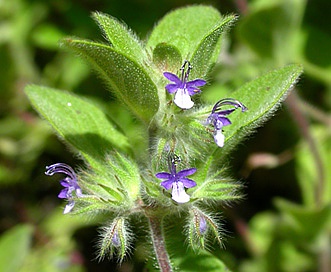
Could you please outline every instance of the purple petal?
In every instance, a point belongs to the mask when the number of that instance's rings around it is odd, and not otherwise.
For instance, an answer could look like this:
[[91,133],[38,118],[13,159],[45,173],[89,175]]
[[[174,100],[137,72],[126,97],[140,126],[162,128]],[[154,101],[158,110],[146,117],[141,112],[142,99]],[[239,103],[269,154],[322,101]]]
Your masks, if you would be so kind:
[[196,182],[190,179],[186,178],[181,178],[180,180],[183,184],[185,188],[191,188],[196,186],[197,185]]
[[201,92],[202,91],[194,87],[187,87],[187,91],[190,96],[194,95]]
[[169,179],[173,176],[169,173],[165,172],[160,172],[159,174],[158,172],[155,176],[160,179]]
[[63,180],[61,180],[60,183],[63,187],[67,188],[71,186],[67,180],[65,179]]
[[163,75],[169,80],[174,82],[178,85],[180,86],[182,83],[182,82],[178,77],[178,76],[172,73],[168,72],[164,72]]
[[197,170],[196,168],[189,168],[191,169],[186,169],[178,172],[176,176],[179,178],[180,178],[190,175],[194,174]]
[[166,180],[160,183],[162,184],[159,185],[163,186],[166,190],[170,190],[168,189],[172,188],[173,183],[173,179],[168,179],[170,180]]
[[216,119],[222,123],[222,126],[226,126],[232,124],[230,120],[228,118],[224,117],[219,117]]
[[65,199],[63,198],[67,198],[68,189],[63,189],[63,191],[62,189],[58,195],[58,198]]
[[169,84],[165,86],[166,90],[170,93],[174,93],[178,90],[179,86],[176,84]]
[[186,86],[189,87],[195,87],[204,86],[206,83],[206,81],[201,79],[197,79],[190,81],[186,83]]

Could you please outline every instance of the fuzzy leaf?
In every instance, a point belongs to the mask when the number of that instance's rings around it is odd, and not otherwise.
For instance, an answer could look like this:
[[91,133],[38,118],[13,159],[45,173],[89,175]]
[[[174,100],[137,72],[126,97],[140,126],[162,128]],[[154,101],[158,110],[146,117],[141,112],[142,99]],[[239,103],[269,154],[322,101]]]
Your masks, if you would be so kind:
[[86,100],[78,97],[70,93],[40,86],[30,85],[26,87],[26,92],[32,104],[39,113],[49,122],[59,135],[75,147],[91,166],[95,168],[99,168],[99,162],[105,160],[105,154],[110,151],[114,147],[127,150],[129,145],[126,137],[116,130],[107,117],[98,107]]
[[224,177],[225,168],[223,168],[212,170],[212,164],[213,156],[210,156],[208,159],[203,161],[201,166],[198,170],[194,177],[194,179],[197,183],[199,185],[191,189],[192,193],[191,195],[193,199],[206,198],[210,198],[221,201],[226,200],[238,198],[236,193],[240,186],[239,184],[232,182],[232,180]]
[[178,49],[175,47],[171,45],[164,43],[160,43],[154,48],[153,53],[153,61],[159,69],[161,72],[168,71],[175,73],[178,71],[178,66],[179,68],[182,64],[182,58],[180,53]]
[[99,199],[90,197],[85,197],[87,198],[80,198],[75,201],[75,207],[71,212],[71,214],[77,214],[86,215],[86,212],[87,213],[93,216],[98,214],[113,213],[118,206],[118,203],[107,202],[103,202]]
[[192,198],[212,198],[216,200],[216,199],[221,201],[224,200],[235,199],[239,197],[236,194],[237,189],[238,191],[239,186],[238,184],[231,182],[227,180],[217,180],[211,179],[213,180],[206,180],[203,184],[199,185],[196,189],[192,194]]
[[92,16],[98,24],[105,36],[105,37],[118,53],[120,53],[139,63],[143,63],[144,58],[144,51],[138,39],[130,29],[124,24],[120,22],[115,18],[109,15],[98,12],[94,12]]
[[139,189],[141,181],[140,176],[139,169],[134,161],[133,161],[117,152],[108,157],[108,163],[110,167],[110,171],[119,184],[119,187],[121,187],[122,191],[126,193],[128,198],[133,201],[135,201],[139,193]]
[[135,61],[124,55],[118,52],[111,47],[106,45],[85,40],[66,39],[62,41],[62,45],[78,53],[89,63],[90,63],[106,82],[110,88],[123,103],[138,117],[143,121],[149,122],[158,109],[159,103],[156,86],[144,68]]
[[189,7],[181,8],[167,14],[157,25],[152,32],[147,43],[147,48],[151,48],[154,49],[158,44],[163,43],[171,45],[180,50],[183,59],[189,59],[199,46],[201,42],[205,37],[206,33],[210,33],[221,20],[221,16],[217,10],[208,6],[193,6]]
[[131,206],[136,199],[139,193],[140,184],[141,182],[139,170],[135,162],[121,154],[115,151],[114,151],[106,155],[103,162],[101,162],[97,171],[90,172],[85,174],[82,179],[81,184],[83,190],[108,202],[114,203],[119,206]]
[[290,89],[294,86],[303,70],[301,66],[293,64],[284,67],[271,72],[252,81],[246,84],[236,91],[231,94],[231,97],[236,99],[243,103],[248,109],[246,112],[240,112],[239,109],[228,117],[232,123],[231,125],[224,127],[225,143],[224,148],[217,148],[217,159],[221,156],[225,157],[224,154],[230,151],[244,136],[249,134],[254,129],[263,124],[267,119],[273,115],[287,95]]
[[191,72],[191,78],[201,78],[205,77],[208,72],[211,68],[216,62],[221,50],[221,35],[225,32],[226,28],[234,22],[236,18],[234,15],[230,15],[223,18],[202,40],[198,46],[195,50],[191,58],[191,64],[193,68]]
[[[110,188],[99,183],[97,182],[102,179],[100,178],[97,180],[92,180],[92,179],[87,182],[83,182],[81,183],[81,187],[85,193],[86,192],[93,194],[93,195],[106,201],[108,201],[120,204],[121,203],[125,200],[125,195],[118,191],[113,188]],[[91,178],[96,176],[91,175]],[[96,183],[91,183],[94,182]]]

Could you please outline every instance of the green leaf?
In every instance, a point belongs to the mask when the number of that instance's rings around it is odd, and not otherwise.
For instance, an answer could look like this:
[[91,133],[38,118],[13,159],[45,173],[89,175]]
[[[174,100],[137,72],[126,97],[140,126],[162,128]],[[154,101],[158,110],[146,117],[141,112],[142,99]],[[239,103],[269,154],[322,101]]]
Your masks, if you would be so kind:
[[205,77],[208,72],[211,68],[216,62],[220,53],[221,47],[221,35],[225,32],[226,28],[234,22],[236,18],[233,14],[229,16],[225,17],[218,23],[216,27],[209,32],[202,40],[196,49],[191,58],[191,64],[194,69],[192,69],[191,74],[192,78],[196,78]]
[[296,239],[300,242],[304,241],[308,243],[311,243],[313,239],[317,239],[323,232],[326,233],[329,228],[331,220],[331,205],[329,204],[322,208],[308,208],[300,206],[296,204],[280,198],[276,198],[275,203],[276,207],[282,212],[284,218],[283,223],[288,227],[283,233],[288,235],[289,239]]
[[17,225],[2,235],[0,241],[0,271],[5,272],[12,272],[19,271],[20,267],[22,266],[25,259],[29,252],[32,238],[33,228],[29,225]]
[[82,40],[66,39],[62,41],[62,45],[77,52],[90,63],[106,82],[119,99],[139,118],[149,124],[149,122],[158,109],[159,103],[156,86],[145,69],[134,60],[118,52],[111,47],[103,44]]
[[189,7],[181,8],[167,14],[157,25],[152,32],[147,43],[147,48],[151,48],[154,49],[159,43],[165,43],[179,49],[183,59],[190,59],[199,46],[202,40],[206,38],[206,33],[209,33],[214,30],[221,20],[221,16],[217,10],[209,6],[193,6]]
[[241,197],[235,193],[240,187],[241,186],[237,184],[228,180],[222,180],[208,180],[206,181],[195,190],[192,194],[192,200],[193,198],[200,199],[205,199],[209,198],[221,201],[237,199]]
[[178,271],[185,272],[198,272],[202,271],[209,272],[216,272],[229,271],[229,270],[226,266],[221,260],[214,256],[212,254],[205,251],[201,251],[197,254],[191,251],[189,251],[179,257],[172,258],[173,263],[174,261],[175,267],[178,267]]
[[110,167],[110,171],[119,184],[119,186],[127,195],[130,200],[135,201],[139,193],[139,189],[141,181],[139,169],[135,162],[117,152],[108,156],[108,163]]
[[41,115],[51,124],[58,134],[78,150],[90,165],[96,169],[99,168],[99,162],[105,160],[105,155],[115,147],[123,150],[127,150],[129,146],[127,138],[115,129],[106,115],[96,106],[89,101],[80,98],[70,93],[40,86],[30,85],[25,90],[32,104]]
[[271,72],[252,81],[246,84],[232,94],[231,97],[236,99],[243,103],[248,109],[245,113],[238,110],[230,115],[232,125],[224,127],[225,143],[224,147],[216,149],[217,150],[218,158],[233,149],[240,140],[246,135],[250,134],[252,130],[263,124],[267,119],[273,115],[287,95],[290,89],[293,88],[303,70],[300,65],[292,64]]
[[86,215],[86,213],[90,213],[88,215],[95,216],[98,214],[113,213],[115,210],[120,204],[120,202],[114,202],[109,200],[105,201],[103,201],[93,196],[92,197],[88,196],[86,196],[75,199],[75,207],[71,213],[72,214],[79,214]]
[[[118,206],[132,206],[138,196],[140,189],[140,184],[141,182],[139,169],[134,161],[115,151],[111,151],[100,164],[98,171],[89,172],[82,176],[81,181],[82,190],[98,197],[100,202],[104,200],[104,204],[107,208],[107,203],[114,204]],[[83,203],[85,198],[80,198]]]
[[[100,175],[90,175],[89,179],[86,182],[84,179],[84,182],[80,182],[81,188],[82,188],[84,192],[91,193],[91,194],[99,199],[104,199],[104,200],[120,204],[122,202],[125,200],[125,195],[124,195],[113,188],[108,187],[101,184],[97,181],[101,180]],[[91,178],[95,178],[98,177],[98,179],[96,180]],[[83,201],[87,200],[86,199],[85,196]]]
[[279,64],[283,64],[295,61],[295,57],[298,50],[296,40],[304,12],[306,1],[296,0],[289,0],[285,1],[257,1],[259,5],[251,5],[251,13],[241,20],[237,29],[239,34],[239,38],[243,39],[257,54],[264,58],[273,58],[278,61]]
[[153,61],[159,69],[161,72],[168,71],[177,71],[178,69],[182,64],[182,58],[180,53],[178,49],[175,47],[171,45],[164,43],[160,43],[154,48],[153,53]]
[[117,52],[122,54],[142,64],[145,57],[144,49],[141,45],[139,40],[134,34],[127,26],[120,22],[115,18],[109,15],[98,12],[94,12],[92,16],[98,24],[107,39]]

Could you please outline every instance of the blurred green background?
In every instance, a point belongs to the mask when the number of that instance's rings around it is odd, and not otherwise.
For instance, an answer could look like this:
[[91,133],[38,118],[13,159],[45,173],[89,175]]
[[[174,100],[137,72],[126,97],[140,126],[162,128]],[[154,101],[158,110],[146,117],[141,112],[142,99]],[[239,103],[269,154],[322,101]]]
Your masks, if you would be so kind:
[[[41,120],[31,107],[23,91],[25,86],[30,83],[40,84],[69,91],[94,98],[107,111],[117,107],[111,95],[83,61],[58,47],[58,40],[69,35],[101,41],[103,37],[90,16],[92,11],[101,11],[123,20],[143,41],[155,23],[167,12],[175,8],[191,4],[205,4],[215,6],[222,14],[235,13],[241,16],[229,34],[221,55],[219,64],[213,72],[211,86],[204,90],[204,99],[215,102],[226,92],[232,91],[248,81],[270,70],[293,62],[303,64],[305,72],[300,81],[279,112],[251,137],[244,142],[229,159],[229,164],[235,177],[241,180],[244,185],[244,200],[229,207],[219,207],[224,213],[224,227],[228,237],[225,242],[226,249],[216,249],[212,252],[221,259],[234,271],[331,271],[331,221],[330,217],[331,181],[331,31],[331,2],[327,0],[257,0],[253,1],[237,0],[200,1],[178,0],[70,0],[0,0],[0,235],[0,271],[141,271],[146,255],[139,251],[120,267],[110,261],[98,262],[95,258],[95,242],[98,235],[96,222],[85,219],[61,215],[63,204],[57,197],[59,190],[58,177],[50,178],[44,175],[45,166],[57,162],[64,162],[73,166],[83,164],[53,132],[45,121]],[[124,111],[118,108],[119,122],[131,122],[133,131],[136,125]]]

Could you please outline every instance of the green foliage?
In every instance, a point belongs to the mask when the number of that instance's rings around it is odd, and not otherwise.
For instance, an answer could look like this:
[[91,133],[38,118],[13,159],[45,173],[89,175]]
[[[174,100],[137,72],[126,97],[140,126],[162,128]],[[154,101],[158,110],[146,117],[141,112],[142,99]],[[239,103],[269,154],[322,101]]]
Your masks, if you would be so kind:
[[119,99],[138,117],[143,121],[148,122],[157,110],[159,104],[157,98],[156,86],[144,68],[135,61],[120,52],[118,52],[111,47],[103,44],[88,41],[72,39],[66,39],[62,41],[62,45],[69,48],[82,55],[94,68],[106,82]]
[[200,252],[198,256],[196,253],[189,251],[184,254],[183,257],[178,258],[174,258],[174,262],[176,266],[180,271],[191,272],[197,272],[203,270],[203,271],[218,272],[229,271],[229,270],[223,262],[216,257],[212,255],[212,254],[205,251]]
[[198,172],[195,179],[198,183],[197,187],[193,189],[192,198],[198,199],[203,198],[214,200],[221,200],[226,201],[229,197],[229,199],[233,200],[241,197],[237,193],[238,189],[240,188],[240,184],[234,182],[230,179],[225,177],[225,169],[220,169],[216,170],[211,168],[212,156],[204,166],[199,173]]
[[114,146],[120,149],[127,150],[129,146],[127,138],[115,129],[114,125],[109,122],[109,118],[96,106],[87,100],[82,99],[71,94],[45,87],[30,85],[25,89],[28,96],[34,106],[47,121],[51,124],[58,134],[72,145],[76,149],[77,149],[90,165],[96,169],[98,169],[101,162],[105,159],[106,153],[112,150]]
[[303,70],[300,65],[288,65],[258,78],[246,84],[234,92],[231,96],[241,102],[248,107],[248,111],[242,114],[239,113],[231,115],[232,125],[224,129],[226,138],[225,140],[226,144],[224,148],[220,150],[223,155],[237,145],[242,138],[251,133],[253,129],[261,125],[274,114],[275,110],[279,108],[280,104],[286,97],[288,93],[294,86]]
[[[121,23],[115,18],[108,15],[101,13],[97,12],[93,14],[93,17],[99,25],[100,28],[103,32],[107,40],[114,49],[119,53],[126,56],[131,59],[136,61],[141,64],[143,64],[145,59],[145,53],[143,48],[138,39],[126,26]],[[121,64],[118,65],[121,66]]]
[[[92,168],[81,173],[79,183],[84,192],[83,196],[71,199],[77,204],[73,213],[81,214],[117,216],[109,227],[105,227],[101,233],[100,257],[117,255],[120,262],[125,257],[131,237],[128,233],[124,217],[138,213],[147,214],[161,218],[166,215],[174,214],[183,209],[194,210],[188,229],[191,245],[197,244],[204,250],[208,241],[206,237],[211,235],[220,241],[218,225],[213,217],[193,207],[191,203],[204,203],[220,201],[229,201],[239,198],[237,191],[239,186],[224,176],[222,168],[218,170],[216,164],[224,154],[234,147],[255,128],[261,125],[277,108],[302,72],[302,68],[297,65],[291,65],[272,72],[243,86],[232,96],[249,107],[249,113],[233,115],[231,128],[225,131],[227,147],[218,152],[210,152],[217,147],[214,143],[203,143],[203,139],[208,135],[203,125],[211,111],[212,106],[199,108],[195,111],[179,111],[175,104],[164,101],[163,68],[175,69],[182,59],[188,58],[193,66],[192,74],[193,78],[205,76],[211,69],[220,53],[221,38],[226,29],[234,20],[235,16],[222,17],[217,11],[209,7],[197,6],[177,10],[167,15],[154,29],[144,49],[133,33],[125,26],[112,17],[99,13],[93,15],[110,45],[69,38],[62,41],[62,45],[78,53],[89,62],[102,77],[121,102],[142,121],[151,138],[144,140],[152,146],[145,158],[153,157],[152,161],[142,162],[128,157],[119,153],[116,149],[127,153],[135,147],[128,144],[128,140],[99,108],[91,102],[62,91],[31,85],[27,88],[26,92],[35,108],[46,120],[50,122],[58,134],[75,148]],[[170,193],[164,191],[154,177],[157,172],[164,171],[174,163],[169,161],[169,154],[175,154],[184,159],[181,163],[187,167],[194,161],[198,167],[197,186],[190,190],[192,200],[185,206],[175,205],[169,197]],[[208,262],[208,255],[201,255],[196,261],[204,260],[205,269],[218,271],[226,269],[222,263]],[[160,266],[164,257],[160,256],[158,245],[160,237],[152,237],[154,248]],[[178,260],[177,266],[183,271],[188,270],[192,271],[192,263],[185,260]],[[199,223],[203,219],[206,223],[206,234],[200,233]],[[206,165],[199,155],[204,153],[210,154]],[[181,36],[173,30],[175,24],[185,33]],[[151,204],[157,208],[151,213],[147,207]],[[148,58],[149,49],[153,51],[153,60]],[[158,231],[154,229],[152,235],[157,235]],[[194,20],[199,15],[201,20]],[[153,138],[158,140],[153,144]]]
[[[223,17],[213,8],[205,6],[192,6],[194,7],[181,8],[167,14],[157,25],[153,30],[149,38],[146,46],[154,50],[163,44],[173,48],[174,51],[179,51],[182,59],[189,59],[194,67],[196,67],[192,72],[192,78],[204,77],[215,62],[220,52],[220,39],[226,29],[235,19],[234,15]],[[172,70],[170,66],[168,71],[176,72],[176,69]]]
[[20,269],[23,264],[24,260],[29,253],[31,245],[32,235],[33,231],[33,227],[29,225],[19,225],[10,230],[1,237],[0,242],[0,267],[1,271],[5,272],[9,272],[20,271]]
[[178,67],[182,66],[182,58],[181,54],[177,48],[173,46],[166,43],[160,43],[154,48],[153,53],[153,61],[160,71],[177,71]]
[[331,161],[331,141],[329,133],[323,126],[313,126],[311,130],[316,140],[317,151],[321,158],[322,168],[320,169],[317,167],[315,159],[309,148],[308,144],[306,142],[302,142],[296,152],[296,172],[299,179],[301,192],[303,200],[303,204],[307,207],[314,207],[317,203],[318,198],[324,205],[328,205],[331,201],[331,183],[329,182],[331,178],[331,170],[328,163]]
[[[298,36],[298,29],[301,22],[306,1],[302,0],[293,0],[287,1],[283,0],[279,1],[263,1],[256,1],[254,12],[250,13],[240,25],[238,29],[239,34],[242,39],[249,44],[250,47],[262,57],[269,58],[274,58],[279,60],[281,64],[286,63],[290,60],[295,60],[296,58],[297,51],[295,47]],[[297,11],[293,14],[293,10]]]
[[[225,34],[238,18],[216,1],[211,2],[214,7],[198,5],[181,8],[167,13],[152,30],[148,30],[154,20],[173,7],[175,2],[161,0],[125,5],[120,1],[89,3],[72,3],[45,1],[11,0],[0,4],[1,27],[0,32],[0,141],[1,231],[13,226],[0,237],[0,271],[65,271],[102,270],[103,263],[99,265],[86,253],[92,250],[88,227],[105,226],[100,232],[103,258],[109,255],[125,263],[133,238],[138,248],[129,265],[136,269],[160,270],[153,259],[149,233],[146,229],[149,216],[168,216],[163,222],[165,241],[173,268],[182,271],[294,271],[327,271],[323,265],[330,266],[330,162],[330,139],[331,73],[329,0],[255,0],[247,2],[248,7],[238,5],[232,11],[241,14],[230,43]],[[57,208],[60,177],[48,178],[44,176],[44,165],[63,160],[74,166],[76,162],[63,144],[85,161],[85,166],[75,167],[84,197],[74,197],[75,206],[70,216],[62,214],[62,209]],[[189,80],[200,78],[208,80],[201,94],[193,96],[195,107],[184,111],[172,104],[173,96],[163,89],[168,82],[163,75],[166,70],[179,75],[183,60],[189,60],[193,67]],[[185,191],[192,197],[190,203],[178,204],[171,200],[171,190],[164,190],[155,176],[157,172],[168,171],[167,158],[172,151],[181,157],[178,170],[196,166],[197,172],[191,177],[198,185]],[[225,145],[221,149],[214,144],[212,126],[203,125],[215,102],[226,97],[236,98],[249,108],[244,113],[238,109],[228,117],[233,124],[224,127]],[[295,91],[297,95],[297,108],[290,103],[275,114],[304,69],[306,73]],[[219,249],[217,242],[224,236],[219,216],[235,226],[224,243],[226,249]],[[45,120],[40,120],[31,109],[22,89],[27,82],[51,87],[27,86],[26,92],[33,106]],[[196,209],[207,219],[208,233],[200,234],[199,216],[194,216]],[[121,242],[117,248],[111,239],[115,224],[119,226]],[[60,38],[62,47],[77,53],[88,65],[83,66],[79,59],[57,48]],[[234,215],[233,204],[222,215],[223,205],[240,198],[242,193],[246,196],[237,202]],[[101,12],[92,13],[93,20],[88,20],[90,10],[111,10],[118,19]],[[104,80],[103,84],[96,77],[88,77],[91,68]],[[62,37],[70,35],[83,36],[89,40]],[[260,128],[271,116],[276,116],[264,128]],[[53,136],[47,121],[61,140]],[[249,135],[258,128],[258,134],[253,138]],[[118,270],[107,263],[107,270]],[[35,225],[22,225],[22,220]],[[251,218],[246,226],[243,218]],[[269,168],[256,172],[257,167]],[[139,39],[131,27],[144,39]],[[145,14],[136,21],[137,14]],[[102,34],[97,31],[96,21]]]
[[141,179],[139,170],[136,164],[131,160],[116,152],[112,152],[106,156],[105,161],[99,165],[97,171],[91,172],[83,172],[81,178],[81,186],[87,194],[83,197],[76,200],[78,207],[75,213],[82,213],[89,212],[91,215],[99,213],[97,212],[115,213],[119,210],[128,210],[134,206],[139,195]]

